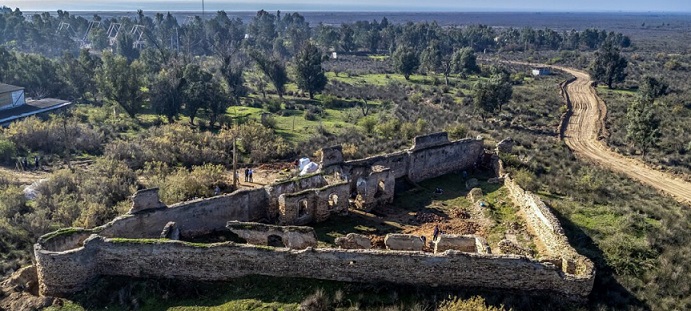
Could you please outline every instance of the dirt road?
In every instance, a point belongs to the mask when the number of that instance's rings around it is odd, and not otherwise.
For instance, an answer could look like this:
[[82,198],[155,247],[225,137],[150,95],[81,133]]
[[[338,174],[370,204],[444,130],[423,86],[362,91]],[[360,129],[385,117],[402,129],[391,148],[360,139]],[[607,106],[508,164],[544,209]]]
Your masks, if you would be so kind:
[[564,132],[564,141],[575,153],[577,157],[589,159],[602,166],[621,173],[670,195],[680,202],[691,204],[691,183],[685,181],[670,174],[653,169],[638,160],[625,157],[608,149],[600,140],[604,127],[604,121],[606,114],[606,107],[604,103],[597,95],[596,91],[591,85],[592,81],[587,73],[575,69],[555,66],[550,67],[572,74],[576,79],[567,83],[565,87],[566,94],[570,102],[571,116],[564,122],[568,122]]

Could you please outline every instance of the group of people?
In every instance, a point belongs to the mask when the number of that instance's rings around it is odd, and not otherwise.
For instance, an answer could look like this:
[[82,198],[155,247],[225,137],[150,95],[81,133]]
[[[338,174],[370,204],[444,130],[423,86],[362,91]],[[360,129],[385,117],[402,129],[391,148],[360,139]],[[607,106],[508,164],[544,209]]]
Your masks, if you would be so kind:
[[244,174],[245,176],[244,181],[247,182],[253,182],[253,174],[254,172],[252,168],[245,168]]
[[[30,164],[28,160],[28,157],[20,157],[17,159],[16,166],[17,170],[25,171],[31,169]],[[38,156],[34,156],[34,168],[32,169],[39,169],[40,167],[40,160]]]

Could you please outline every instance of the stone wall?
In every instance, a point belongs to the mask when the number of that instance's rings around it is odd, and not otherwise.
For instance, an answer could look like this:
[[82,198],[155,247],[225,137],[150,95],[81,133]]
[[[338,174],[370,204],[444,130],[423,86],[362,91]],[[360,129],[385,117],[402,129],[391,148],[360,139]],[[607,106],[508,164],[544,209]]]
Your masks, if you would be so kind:
[[575,297],[585,297],[592,289],[592,280],[565,274],[552,264],[512,255],[491,255],[448,251],[437,255],[429,253],[374,250],[307,249],[299,251],[282,248],[260,247],[229,242],[212,244],[203,246],[180,241],[164,240],[114,240],[94,235],[85,241],[84,247],[64,252],[51,252],[43,250],[37,243],[36,250],[41,295],[64,296],[83,289],[97,276],[113,275],[145,278],[149,277],[185,280],[218,281],[249,275],[258,275],[323,279],[354,282],[412,284],[431,286],[458,286],[533,291],[552,291]]
[[595,272],[593,263],[587,258],[577,253],[569,243],[558,220],[541,199],[537,195],[522,189],[508,174],[505,178],[505,185],[509,191],[513,200],[520,208],[525,216],[528,227],[536,234],[538,240],[544,245],[549,256],[556,258],[557,262],[565,273],[578,275],[584,278],[589,278],[591,285],[594,279]]
[[333,214],[347,213],[348,207],[348,200],[350,187],[347,182],[327,186],[317,189],[310,189],[295,193],[289,193],[281,194],[278,199],[279,212],[278,221],[279,224],[289,224],[302,225],[314,222],[319,222],[327,220]]
[[[104,226],[89,230],[69,229],[48,234],[42,237],[34,247],[41,294],[47,295],[66,295],[81,290],[97,277],[109,275],[166,278],[185,280],[225,280],[251,274],[286,277],[297,277],[362,282],[386,282],[434,286],[441,285],[558,292],[568,296],[585,297],[592,289],[594,277],[593,263],[570,247],[556,218],[536,195],[524,191],[507,176],[505,182],[512,196],[526,216],[528,225],[545,245],[551,258],[541,261],[514,255],[484,254],[484,245],[476,244],[477,253],[467,253],[451,250],[436,254],[411,251],[308,249],[300,251],[262,246],[234,244],[230,242],[201,245],[158,238],[165,225],[173,221],[179,229],[182,238],[224,230],[229,220],[245,221],[277,220],[293,224],[324,220],[332,213],[346,211],[348,197],[359,179],[367,181],[364,191],[374,193],[380,181],[384,183],[384,200],[392,199],[395,178],[406,177],[415,182],[472,167],[483,153],[482,140],[462,140],[448,143],[445,135],[436,134],[429,137],[416,138],[416,144],[412,150],[343,163],[338,169],[349,181],[330,185],[321,174],[274,184],[263,188],[237,191],[230,194],[176,204],[169,207],[145,210],[119,217]],[[337,194],[338,201],[330,205],[330,194]],[[499,173],[502,169],[498,161],[494,167]],[[302,202],[307,203],[301,212]]]
[[427,135],[414,137],[413,141],[413,145],[410,150],[413,151],[424,149],[441,145],[449,144],[448,133],[444,132],[438,132],[440,133],[435,133]]
[[259,221],[267,217],[267,207],[269,203],[269,198],[264,188],[259,189],[241,190],[228,194],[175,204],[167,208],[144,211],[134,214],[128,214],[117,218],[113,221],[97,229],[100,235],[108,237],[137,238],[159,238],[161,232],[168,222],[175,222],[180,231],[182,238],[204,234],[224,229],[228,220],[249,221]]
[[307,176],[302,177],[279,182],[268,185],[264,187],[269,198],[267,209],[268,221],[277,221],[280,216],[279,205],[279,197],[281,194],[294,193],[300,192],[309,189],[315,189],[324,187],[328,185],[328,183],[324,177],[325,176],[318,174]]
[[414,182],[418,182],[443,175],[452,172],[472,168],[478,162],[484,151],[482,140],[468,139],[463,139],[445,144],[441,144],[423,149],[415,149],[410,151],[410,157],[408,175],[409,179]]

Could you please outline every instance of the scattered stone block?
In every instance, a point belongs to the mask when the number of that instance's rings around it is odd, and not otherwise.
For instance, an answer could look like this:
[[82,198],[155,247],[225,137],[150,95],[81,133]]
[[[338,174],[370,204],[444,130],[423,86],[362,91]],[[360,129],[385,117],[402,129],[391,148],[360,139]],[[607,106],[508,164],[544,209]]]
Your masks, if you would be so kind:
[[477,252],[476,237],[472,235],[463,235],[441,234],[434,242],[433,240],[435,254],[442,253],[447,250],[456,250],[464,252]]
[[479,182],[476,178],[472,178],[466,181],[466,189],[469,190],[479,186]]
[[340,237],[335,239],[335,244],[344,249],[371,249],[371,240],[366,236],[361,234],[353,233],[349,233],[344,237]]
[[471,202],[475,203],[482,199],[483,197],[483,193],[481,189],[479,188],[474,188],[472,189],[471,189],[467,196],[467,197]]
[[422,251],[425,243],[420,236],[418,236],[407,234],[387,234],[385,238],[384,242],[388,250],[413,251]]

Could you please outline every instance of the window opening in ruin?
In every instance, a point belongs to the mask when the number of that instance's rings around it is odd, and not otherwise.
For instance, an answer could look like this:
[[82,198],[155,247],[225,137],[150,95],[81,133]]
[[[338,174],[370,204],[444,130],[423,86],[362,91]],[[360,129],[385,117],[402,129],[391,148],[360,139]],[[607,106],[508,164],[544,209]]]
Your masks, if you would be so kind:
[[377,189],[374,195],[374,198],[378,198],[384,195],[385,191],[385,184],[383,180],[380,180],[377,186]]
[[298,212],[298,216],[299,218],[307,215],[308,213],[308,205],[306,200],[304,200],[299,202]]
[[338,201],[338,196],[335,194],[331,194],[329,197],[328,203],[329,205],[329,209],[333,210],[334,209],[337,207]]
[[268,246],[277,247],[285,247],[282,237],[281,237],[277,235],[269,235],[267,238],[267,244]]

